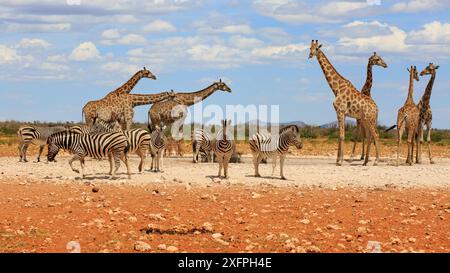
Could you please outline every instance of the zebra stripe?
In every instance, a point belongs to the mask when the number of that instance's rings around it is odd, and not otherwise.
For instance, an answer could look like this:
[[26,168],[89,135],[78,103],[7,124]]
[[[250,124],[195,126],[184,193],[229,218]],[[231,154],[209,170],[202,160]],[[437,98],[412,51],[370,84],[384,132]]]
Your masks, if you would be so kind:
[[200,154],[202,158],[206,158],[206,162],[210,162],[213,149],[213,139],[208,132],[202,129],[199,129],[194,132],[193,137],[192,145],[193,149],[193,162],[197,164],[199,154]]
[[214,154],[215,154],[217,159],[219,163],[219,171],[218,176],[221,177],[222,167],[224,170],[224,174],[225,178],[228,178],[228,165],[231,157],[235,150],[235,142],[228,137],[227,132],[228,127],[231,123],[231,121],[223,120],[222,123],[222,128],[217,134],[215,139],[212,144]]
[[109,174],[113,177],[120,166],[120,158],[124,162],[127,168],[128,177],[130,177],[130,172],[126,153],[128,152],[129,146],[128,142],[123,133],[119,132],[92,134],[80,134],[69,131],[63,131],[52,134],[47,140],[48,148],[48,153],[47,157],[49,162],[53,162],[60,149],[65,149],[75,155],[69,162],[72,170],[78,173],[79,171],[73,168],[72,162],[79,159],[82,171],[82,176],[84,179],[84,157],[89,156],[95,158],[109,157],[110,161],[110,170]]
[[137,154],[140,158],[140,163],[138,168],[139,172],[142,172],[151,142],[151,136],[149,132],[143,129],[133,129],[129,130],[122,131],[126,138],[129,144],[129,153],[133,152]]
[[40,162],[40,157],[45,146],[47,142],[48,137],[53,133],[66,130],[66,127],[60,126],[50,127],[38,126],[24,125],[26,126],[21,126],[18,130],[17,134],[19,139],[19,145],[18,147],[20,159],[18,160],[21,162],[28,162],[26,155],[27,150],[29,145],[32,144],[39,145],[40,147],[38,156],[36,161]]
[[284,161],[290,146],[294,146],[298,149],[302,149],[302,144],[299,138],[299,130],[298,126],[294,125],[290,125],[281,129],[278,135],[272,135],[256,133],[257,134],[253,135],[249,141],[250,148],[252,152],[253,156],[253,160],[255,171],[255,176],[259,177],[260,176],[258,168],[260,163],[262,159],[270,157],[273,159],[273,165],[272,176],[276,166],[276,157],[279,156],[280,158],[280,174],[282,179],[285,179],[283,172]]
[[75,133],[81,134],[100,133],[114,132],[119,130],[120,129],[120,125],[116,122],[107,122],[100,119],[96,119],[92,125],[76,125],[69,127],[69,130]]
[[151,158],[152,156],[151,171],[157,172],[161,171],[162,165],[162,156],[164,152],[166,145],[166,138],[163,131],[164,129],[163,127],[155,126],[154,130],[153,131],[149,125],[149,129],[151,130],[150,137],[151,138],[150,142]]

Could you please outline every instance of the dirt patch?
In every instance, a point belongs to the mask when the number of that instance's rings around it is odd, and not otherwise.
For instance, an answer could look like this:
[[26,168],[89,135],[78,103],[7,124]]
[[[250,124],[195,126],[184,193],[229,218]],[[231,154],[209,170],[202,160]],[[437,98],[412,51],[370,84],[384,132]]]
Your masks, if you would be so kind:
[[1,179],[0,184],[0,252],[67,252],[66,246],[73,247],[73,240],[81,246],[81,252],[135,252],[135,242],[143,242],[149,245],[145,251],[156,252],[178,251],[185,252],[365,252],[370,241],[376,241],[383,252],[421,251],[430,252],[450,252],[450,190],[441,188],[427,190],[400,188],[389,186],[362,189],[348,187],[332,189],[315,187],[277,187],[270,185],[246,186],[221,185],[213,184],[188,188],[172,183],[150,184],[137,186],[98,184],[99,193],[92,192],[93,185],[76,182],[54,184],[40,181],[7,180]]

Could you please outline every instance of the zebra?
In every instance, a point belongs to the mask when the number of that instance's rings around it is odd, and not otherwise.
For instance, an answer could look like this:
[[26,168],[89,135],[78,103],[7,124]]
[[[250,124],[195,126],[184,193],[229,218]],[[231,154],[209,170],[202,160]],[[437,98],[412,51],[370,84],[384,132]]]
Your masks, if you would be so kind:
[[103,119],[94,118],[93,123],[92,125],[86,125],[88,124],[71,126],[67,129],[76,133],[82,134],[99,133],[103,133],[119,131],[121,129],[120,124],[116,121],[110,121],[110,122],[102,120]]
[[57,132],[48,137],[47,143],[48,145],[48,153],[47,158],[49,162],[53,162],[60,149],[64,149],[70,151],[74,156],[69,162],[70,167],[74,172],[79,173],[79,171],[73,167],[73,163],[76,159],[80,161],[82,178],[85,178],[84,169],[85,162],[84,157],[89,156],[95,158],[109,157],[110,169],[109,173],[113,179],[120,165],[120,159],[125,163],[127,170],[128,178],[131,178],[127,155],[129,147],[127,139],[122,132],[118,132],[91,134],[81,134],[66,130],[66,131]]
[[56,126],[52,127],[48,126],[42,126],[24,125],[19,128],[17,132],[18,137],[20,141],[18,147],[20,157],[19,162],[28,162],[26,155],[28,147],[31,143],[36,144],[34,145],[39,145],[39,153],[37,158],[37,162],[40,162],[40,157],[47,142],[48,137],[54,133],[66,130],[67,128],[63,126]]
[[294,146],[298,149],[302,149],[303,145],[300,138],[299,127],[296,125],[290,125],[279,130],[279,135],[275,135],[261,134],[257,133],[250,138],[249,142],[250,148],[252,152],[253,157],[253,161],[255,173],[255,177],[260,177],[259,171],[258,169],[260,161],[264,158],[270,157],[273,159],[272,170],[272,177],[276,167],[276,160],[278,155],[280,158],[280,173],[281,179],[286,180],[286,178],[283,173],[283,170],[285,158],[290,146]]
[[147,131],[143,129],[138,128],[136,129],[126,130],[122,131],[128,141],[130,146],[129,153],[135,152],[140,158],[140,163],[138,169],[139,172],[142,173],[144,166],[146,158],[147,157],[151,141],[151,134]]
[[212,156],[212,151],[213,149],[212,144],[214,139],[213,139],[207,131],[202,129],[197,129],[193,134],[192,146],[193,152],[193,162],[196,163],[198,162],[199,154],[200,154],[202,159],[206,157],[206,162],[211,162],[213,161]]
[[155,125],[157,126],[148,126],[150,133],[151,138],[150,143],[150,147],[151,155],[152,159],[151,168],[150,170],[156,172],[160,172],[163,164],[162,163],[163,159],[162,158],[166,145],[167,140],[164,134],[165,126],[164,127],[162,123],[161,126]]
[[216,139],[212,143],[213,151],[219,163],[219,169],[218,176],[221,177],[222,169],[223,167],[224,171],[224,177],[228,179],[228,166],[230,159],[232,155],[235,151],[235,142],[229,139],[227,135],[227,131],[228,127],[231,123],[231,120],[221,120],[222,128],[217,135]]

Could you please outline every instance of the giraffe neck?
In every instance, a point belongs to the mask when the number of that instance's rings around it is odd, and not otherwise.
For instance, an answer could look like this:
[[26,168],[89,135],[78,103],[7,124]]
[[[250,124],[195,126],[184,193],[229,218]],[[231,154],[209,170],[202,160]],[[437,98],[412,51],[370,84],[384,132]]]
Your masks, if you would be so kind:
[[137,106],[153,104],[154,103],[159,102],[168,98],[169,98],[169,94],[166,92],[158,94],[132,94],[128,95],[131,96],[132,107],[136,107]]
[[429,105],[431,96],[431,94],[434,82],[436,74],[434,73],[430,75],[432,76],[431,77],[428,83],[423,96],[422,97],[421,101],[422,105]]
[[218,90],[216,84],[212,84],[212,85],[206,88],[196,92],[188,93],[177,93],[176,96],[176,100],[184,105],[189,106],[193,105],[194,104],[199,101],[201,101],[205,99]]
[[337,72],[337,71],[330,62],[325,55],[321,50],[320,51],[319,49],[317,58],[320,66],[325,76],[327,81],[335,96],[338,96],[342,91],[341,92],[341,87],[346,84],[351,86],[351,83]]
[[412,73],[410,73],[410,78],[409,85],[408,96],[406,101],[405,104],[413,103],[414,105],[414,100],[413,96],[414,90],[414,77]]
[[112,93],[117,95],[124,94],[129,94],[140,80],[142,79],[143,75],[144,74],[140,71],[135,74],[125,83],[114,91]]
[[361,91],[361,93],[370,97],[371,95],[371,90],[373,81],[372,70],[372,65],[369,60],[369,62],[367,66],[367,74],[366,81]]

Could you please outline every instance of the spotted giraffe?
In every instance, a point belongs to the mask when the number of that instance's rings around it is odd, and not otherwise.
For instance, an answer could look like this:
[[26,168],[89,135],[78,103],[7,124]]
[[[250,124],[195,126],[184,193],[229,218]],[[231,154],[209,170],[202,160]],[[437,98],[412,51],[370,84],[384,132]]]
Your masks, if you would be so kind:
[[420,143],[417,148],[416,153],[416,163],[422,164],[421,154],[421,143],[423,143],[424,137],[424,126],[426,126],[428,152],[430,164],[434,164],[431,151],[431,137],[432,115],[432,111],[430,103],[431,94],[436,75],[436,71],[439,67],[439,65],[435,65],[431,62],[420,74],[420,76],[431,75],[431,76],[424,93],[418,105],[419,113],[419,138],[417,142]]
[[144,77],[155,79],[157,78],[148,70],[144,68],[144,69],[138,72],[126,83],[121,87],[111,92],[102,99],[95,101],[88,102],[83,109],[83,114],[88,125],[92,124],[95,117],[106,121],[111,120],[113,113],[118,114],[124,114],[124,122],[121,124],[123,129],[128,130],[131,128],[134,112],[133,108],[140,105],[151,104],[172,97],[174,93],[164,92],[159,94],[139,95],[130,94],[131,91],[140,79]]
[[[372,70],[372,66],[379,66],[387,69],[387,65],[381,57],[375,52],[369,59],[367,66],[367,74],[365,83],[360,93],[371,97],[371,90],[373,81]],[[364,150],[366,136],[360,120],[357,120],[356,133],[357,131],[358,137],[354,141],[350,161],[354,161],[353,160],[358,139],[362,139],[362,147],[361,160],[364,160],[364,154],[365,148]]]
[[321,50],[322,45],[318,44],[318,40],[312,40],[310,50],[309,58],[316,56],[320,66],[335,97],[333,104],[337,115],[339,130],[339,141],[336,165],[341,166],[343,162],[343,149],[345,137],[345,117],[350,117],[359,120],[366,131],[368,138],[364,165],[367,165],[369,159],[371,143],[375,142],[376,156],[374,165],[377,165],[379,160],[379,148],[378,150],[379,138],[376,128],[378,115],[378,107],[371,97],[362,94],[355,88],[351,82],[339,74]]

